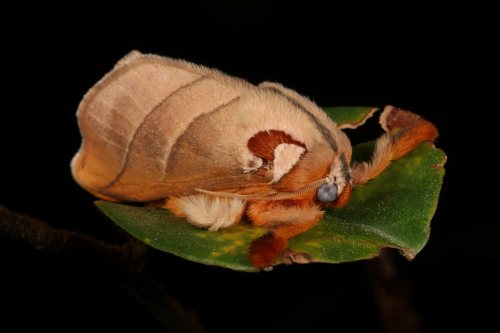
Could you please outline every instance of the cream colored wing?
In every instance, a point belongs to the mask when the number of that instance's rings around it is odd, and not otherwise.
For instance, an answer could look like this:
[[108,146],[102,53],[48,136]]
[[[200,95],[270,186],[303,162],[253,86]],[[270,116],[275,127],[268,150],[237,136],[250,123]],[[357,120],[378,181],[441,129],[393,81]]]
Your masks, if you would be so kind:
[[82,136],[82,146],[72,162],[72,173],[79,184],[97,196],[108,198],[142,201],[157,196],[153,193],[143,194],[143,188],[161,182],[165,177],[166,164],[173,146],[176,141],[194,119],[219,108],[236,100],[243,89],[251,85],[241,80],[235,79],[212,70],[183,61],[151,55],[143,55],[135,50],[118,62],[114,69],[95,85],[84,97],[79,107],[77,115]]
[[[327,145],[333,154],[343,153],[350,158],[350,146],[347,138],[315,104],[295,92],[277,84],[265,83],[258,87],[216,71],[184,61],[133,52],[117,63],[116,67],[93,87],[82,100],[77,114],[82,135],[82,145],[72,162],[72,173],[79,184],[94,195],[111,200],[138,201],[151,201],[167,197],[194,193],[196,188],[213,190],[243,187],[257,183],[278,182],[299,161],[303,154],[319,146]],[[276,131],[286,133],[292,142],[299,142],[304,149],[290,145],[281,145],[274,152],[274,169],[270,173],[248,172],[261,162],[248,148],[249,140],[262,131]]]
[[349,162],[351,160],[352,152],[350,141],[345,133],[339,130],[339,127],[313,102],[307,98],[299,94],[295,91],[285,87],[279,83],[269,82],[262,82],[258,87],[262,89],[271,91],[282,96],[288,100],[298,108],[309,114],[312,121],[316,123],[319,131],[322,132],[324,139],[332,146],[336,146],[339,152],[343,152],[348,160]]

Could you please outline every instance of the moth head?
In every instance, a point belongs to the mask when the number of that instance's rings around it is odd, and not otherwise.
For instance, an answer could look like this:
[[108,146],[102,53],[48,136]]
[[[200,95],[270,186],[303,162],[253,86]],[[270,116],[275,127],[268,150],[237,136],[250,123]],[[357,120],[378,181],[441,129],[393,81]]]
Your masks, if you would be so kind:
[[328,173],[325,178],[325,183],[319,186],[316,192],[316,198],[320,204],[335,207],[340,207],[347,203],[351,195],[351,170],[344,154],[341,154],[334,159],[331,165]]

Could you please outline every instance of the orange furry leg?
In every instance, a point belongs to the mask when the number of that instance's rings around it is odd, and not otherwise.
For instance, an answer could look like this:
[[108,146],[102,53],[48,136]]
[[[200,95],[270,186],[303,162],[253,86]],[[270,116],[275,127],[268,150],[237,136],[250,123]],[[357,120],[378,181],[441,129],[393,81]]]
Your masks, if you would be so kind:
[[306,231],[318,223],[324,213],[315,206],[310,206],[305,202],[293,202],[284,201],[280,202],[257,202],[250,205],[247,214],[254,224],[257,226],[268,228],[269,232],[251,243],[250,250],[250,258],[252,263],[256,268],[265,269],[271,268],[274,264],[277,256],[285,251],[289,239]]
[[259,269],[270,270],[274,264],[276,256],[283,252],[286,248],[287,244],[287,240],[277,237],[272,231],[267,233],[263,236],[252,242],[250,248],[250,259],[254,267]]
[[171,197],[167,199],[165,204],[164,207],[168,209],[177,216],[183,218],[187,217],[187,216],[182,206],[182,203],[181,198],[175,197]]
[[[389,166],[391,161],[401,158],[407,154],[423,141],[434,141],[438,136],[438,132],[435,126],[430,122],[410,112],[389,106],[385,108],[380,118],[380,122],[382,126],[387,133],[377,140],[376,147],[372,158],[370,162],[365,162],[355,165],[352,173],[353,181],[353,185],[361,185],[378,176],[383,170]],[[390,133],[394,133],[393,137]]]

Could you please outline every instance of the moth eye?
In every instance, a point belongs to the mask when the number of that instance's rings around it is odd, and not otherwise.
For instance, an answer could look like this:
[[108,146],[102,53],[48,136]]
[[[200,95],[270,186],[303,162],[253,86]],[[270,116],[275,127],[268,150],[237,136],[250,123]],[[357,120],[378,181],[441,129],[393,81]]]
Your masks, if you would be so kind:
[[328,203],[331,202],[335,201],[338,197],[338,189],[336,184],[323,184],[318,188],[317,193],[317,197],[320,202]]

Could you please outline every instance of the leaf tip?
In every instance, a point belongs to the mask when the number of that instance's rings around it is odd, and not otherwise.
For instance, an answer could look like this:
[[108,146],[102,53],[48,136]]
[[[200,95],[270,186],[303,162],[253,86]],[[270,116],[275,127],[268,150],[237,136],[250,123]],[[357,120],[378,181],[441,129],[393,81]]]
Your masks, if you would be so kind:
[[434,168],[437,170],[444,170],[444,167],[447,162],[448,158],[446,154],[443,150],[438,148],[433,144],[432,147],[435,150],[441,153],[441,161],[438,163],[434,164]]

